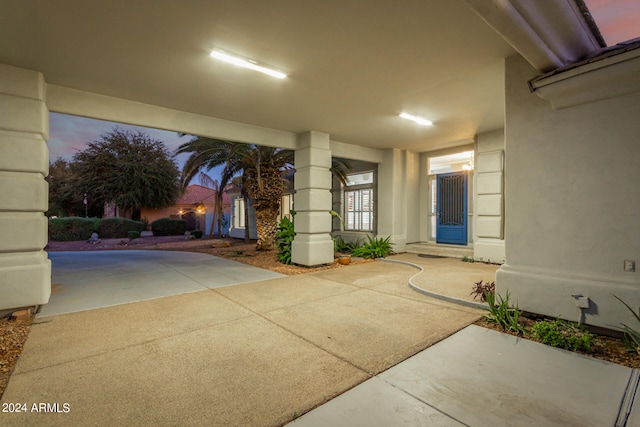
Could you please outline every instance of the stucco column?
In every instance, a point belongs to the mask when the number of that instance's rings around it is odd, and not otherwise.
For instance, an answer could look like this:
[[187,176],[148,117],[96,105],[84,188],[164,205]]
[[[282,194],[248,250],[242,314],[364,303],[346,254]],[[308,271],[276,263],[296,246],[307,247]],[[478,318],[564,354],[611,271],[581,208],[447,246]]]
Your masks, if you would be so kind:
[[49,114],[45,101],[45,81],[41,73],[0,64],[0,295],[0,309],[11,309],[48,303],[51,289],[51,269],[47,254],[43,249],[47,243],[47,221],[44,214],[48,207],[48,186],[44,178],[48,173],[48,149],[46,144],[49,128]]
[[477,134],[475,157],[474,192],[475,205],[474,226],[474,259],[481,261],[487,261],[503,263],[505,259],[504,224],[504,129]]
[[394,252],[404,252],[406,248],[407,236],[407,152],[399,149],[389,149],[384,152],[383,161],[378,167],[378,217],[377,236],[383,238],[390,237],[390,241],[394,244],[393,248]]
[[295,152],[295,182],[294,209],[296,213],[294,220],[296,235],[292,244],[292,261],[297,264],[309,266],[324,264],[333,262],[333,242],[330,235],[332,222],[330,213],[331,205],[331,152],[329,146],[329,135],[324,133],[309,131],[298,135],[298,147]]

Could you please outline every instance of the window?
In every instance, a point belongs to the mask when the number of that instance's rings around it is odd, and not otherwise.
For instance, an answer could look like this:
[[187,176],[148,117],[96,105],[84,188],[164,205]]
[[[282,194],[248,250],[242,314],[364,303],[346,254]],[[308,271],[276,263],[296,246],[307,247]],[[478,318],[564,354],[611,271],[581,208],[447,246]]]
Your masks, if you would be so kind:
[[344,226],[345,230],[354,231],[374,231],[374,176],[373,172],[365,172],[348,175],[346,188],[344,192]]
[[282,196],[282,198],[280,208],[280,213],[279,218],[280,220],[285,217],[286,217],[290,220],[292,219],[291,210],[293,210],[293,195],[291,194],[286,194]]
[[245,215],[244,202],[243,198],[239,197],[239,198],[234,199],[234,204],[233,227],[235,228],[245,228]]

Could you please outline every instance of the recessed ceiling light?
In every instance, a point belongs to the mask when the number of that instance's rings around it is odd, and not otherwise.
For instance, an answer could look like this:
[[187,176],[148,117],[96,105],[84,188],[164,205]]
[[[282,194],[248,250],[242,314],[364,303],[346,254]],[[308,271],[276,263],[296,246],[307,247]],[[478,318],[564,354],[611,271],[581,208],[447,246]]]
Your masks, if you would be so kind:
[[254,61],[230,55],[224,52],[217,50],[211,52],[210,56],[219,60],[245,68],[254,70],[271,76],[280,79],[284,79],[287,75],[279,71],[275,70],[259,65]]
[[430,126],[433,124],[432,121],[416,116],[406,113],[405,111],[398,115],[402,118],[410,120],[422,125]]

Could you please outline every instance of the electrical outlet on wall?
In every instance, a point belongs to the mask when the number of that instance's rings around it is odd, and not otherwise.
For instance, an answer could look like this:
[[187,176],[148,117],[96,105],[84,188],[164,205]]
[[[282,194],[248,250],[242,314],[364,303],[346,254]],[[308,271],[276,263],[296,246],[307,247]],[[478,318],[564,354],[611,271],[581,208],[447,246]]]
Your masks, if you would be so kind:
[[636,270],[636,265],[635,260],[624,260],[624,271],[629,272],[635,272]]

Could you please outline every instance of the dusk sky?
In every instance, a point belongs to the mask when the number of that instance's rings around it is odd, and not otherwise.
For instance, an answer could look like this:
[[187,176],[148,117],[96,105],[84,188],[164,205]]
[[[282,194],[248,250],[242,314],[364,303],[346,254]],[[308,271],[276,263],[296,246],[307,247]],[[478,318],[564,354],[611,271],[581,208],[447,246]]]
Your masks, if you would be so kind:
[[[148,134],[151,138],[163,142],[166,148],[173,153],[178,146],[190,140],[190,136],[179,137],[177,132],[172,132],[111,122],[55,113],[50,113],[50,134],[48,143],[50,163],[59,158],[70,160],[76,152],[84,150],[87,143],[101,140],[100,136],[109,132],[116,127],[120,129]],[[189,155],[184,154],[175,158],[180,169]],[[220,171],[214,171],[208,174],[214,179],[218,179]],[[196,178],[192,183],[198,183]]]
[[602,35],[609,46],[638,37],[640,36],[640,27],[637,25],[640,18],[640,1],[636,0],[586,0],[585,2],[595,21]]

